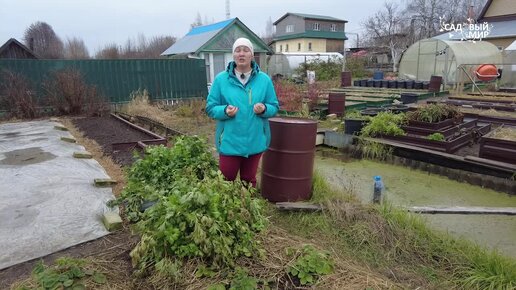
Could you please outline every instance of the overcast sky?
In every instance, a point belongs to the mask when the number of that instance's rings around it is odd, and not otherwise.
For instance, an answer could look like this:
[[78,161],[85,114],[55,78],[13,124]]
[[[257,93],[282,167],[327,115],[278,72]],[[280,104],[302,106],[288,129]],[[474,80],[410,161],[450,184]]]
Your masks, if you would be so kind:
[[[58,36],[63,40],[69,37],[78,37],[83,39],[91,55],[109,43],[124,44],[128,38],[135,39],[140,32],[149,39],[154,36],[169,35],[180,38],[188,32],[198,13],[209,20],[222,21],[226,19],[225,0],[146,0],[34,0],[0,0],[0,45],[10,38],[15,38],[22,42],[25,29],[31,24],[37,21],[42,21],[51,25]],[[385,0],[278,0],[238,1],[230,0],[230,17],[237,17],[254,32],[260,36],[265,33],[266,22],[270,16],[273,22],[288,12],[324,15],[349,21],[345,31],[354,32],[361,32],[361,23],[382,6]],[[349,38],[355,43],[356,36],[350,34]]]

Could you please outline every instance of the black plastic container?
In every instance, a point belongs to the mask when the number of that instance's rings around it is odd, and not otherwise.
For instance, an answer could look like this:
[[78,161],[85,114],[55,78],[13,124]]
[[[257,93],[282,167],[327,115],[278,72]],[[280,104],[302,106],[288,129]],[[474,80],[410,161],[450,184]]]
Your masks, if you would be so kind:
[[421,90],[419,89],[423,89],[423,82],[421,81],[415,81],[414,84],[414,89]]
[[368,121],[361,119],[344,119],[344,130],[345,134],[356,135],[360,134],[361,129],[366,125]]
[[395,80],[389,80],[388,83],[388,88],[397,88],[397,81]]
[[389,86],[388,87],[389,81],[387,80],[382,80],[381,85],[382,88],[388,88]]
[[401,93],[401,100],[403,104],[405,104],[416,103],[418,100],[418,94],[412,93]]
[[397,80],[397,88],[406,88],[406,82],[403,80]]
[[407,80],[406,83],[406,89],[414,89],[414,81],[412,80]]

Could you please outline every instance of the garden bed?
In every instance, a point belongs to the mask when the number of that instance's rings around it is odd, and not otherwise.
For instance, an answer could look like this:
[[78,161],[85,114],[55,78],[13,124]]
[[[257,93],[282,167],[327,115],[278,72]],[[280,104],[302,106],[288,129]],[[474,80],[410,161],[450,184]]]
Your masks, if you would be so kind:
[[[411,135],[426,136],[436,133],[440,133],[446,138],[450,137],[462,130],[466,129],[466,130],[474,128],[477,124],[477,120],[471,120],[455,126],[450,127],[450,126],[445,127],[437,129],[429,128],[422,126],[402,126],[402,128],[406,133]],[[423,121],[419,123],[424,123]]]
[[[496,131],[494,131],[485,136],[481,137],[480,144],[479,157],[504,162],[514,164],[516,164],[516,140],[508,139],[502,139],[495,136]],[[496,130],[500,130],[504,128],[512,128],[516,132],[516,128],[510,127],[504,127],[503,125]]]
[[[402,143],[414,145],[420,147],[434,150],[443,152],[452,153],[456,151],[462,147],[472,142],[475,136],[470,132],[450,140],[444,141],[431,140],[417,136],[406,135],[400,136],[391,136],[383,135],[382,138],[395,141]],[[491,124],[476,127],[476,132],[481,135],[488,133],[491,129]]]
[[[91,117],[74,119],[73,123],[79,130],[83,132],[84,136],[95,141],[101,146],[103,151],[113,159],[117,164],[125,166],[132,164],[134,162],[133,153],[137,146],[137,142],[144,140],[155,139],[155,136],[152,136],[125,123],[111,116],[104,117]],[[113,149],[113,144],[132,144],[129,146],[116,146]]]

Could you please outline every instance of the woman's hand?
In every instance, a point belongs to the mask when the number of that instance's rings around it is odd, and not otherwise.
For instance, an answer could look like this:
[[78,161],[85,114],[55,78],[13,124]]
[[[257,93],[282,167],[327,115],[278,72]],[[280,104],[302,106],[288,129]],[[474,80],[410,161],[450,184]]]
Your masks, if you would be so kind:
[[253,110],[254,108],[254,113],[260,115],[258,114],[262,114],[265,110],[266,108],[264,104],[262,103],[257,103],[256,105],[255,103]]
[[232,106],[233,105],[228,105],[225,112],[227,116],[231,117],[235,116],[238,110],[238,107]]

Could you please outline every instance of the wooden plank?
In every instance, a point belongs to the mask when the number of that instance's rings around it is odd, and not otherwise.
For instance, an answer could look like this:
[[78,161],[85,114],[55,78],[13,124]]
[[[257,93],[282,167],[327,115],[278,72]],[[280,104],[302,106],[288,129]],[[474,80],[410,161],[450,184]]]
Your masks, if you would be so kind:
[[516,172],[516,165],[511,164],[509,163],[497,161],[489,159],[481,158],[475,156],[467,155],[464,159],[468,161],[474,162],[476,163],[485,164],[499,168],[501,168],[514,171]]
[[512,207],[428,207],[422,206],[424,207],[412,207],[408,208],[409,213],[410,212],[426,214],[473,214],[506,215],[516,215],[516,208]]
[[324,208],[322,206],[318,204],[314,204],[303,202],[279,202],[275,204],[275,205],[277,209],[285,211],[320,211]]

